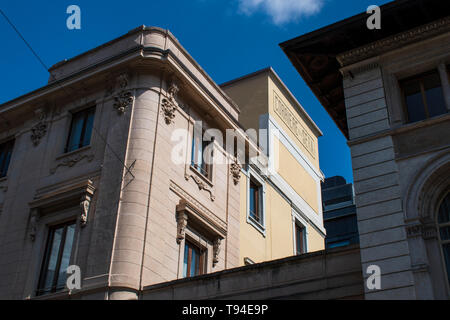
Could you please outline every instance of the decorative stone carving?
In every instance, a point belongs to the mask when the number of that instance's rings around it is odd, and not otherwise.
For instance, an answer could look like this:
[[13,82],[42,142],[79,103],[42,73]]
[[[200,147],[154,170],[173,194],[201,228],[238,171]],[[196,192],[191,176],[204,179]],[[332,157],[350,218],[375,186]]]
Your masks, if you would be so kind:
[[33,143],[34,146],[40,145],[39,144],[41,140],[45,135],[47,131],[48,125],[46,121],[45,122],[46,115],[43,110],[44,109],[37,109],[35,112],[36,116],[38,120],[38,123],[31,128],[31,139]]
[[80,154],[75,156],[67,158],[60,163],[55,166],[55,167],[50,169],[50,173],[52,174],[56,173],[57,169],[60,167],[72,167],[79,162],[84,159],[87,159],[88,162],[92,162],[94,158],[94,155],[90,154]]
[[31,132],[32,130],[31,139],[32,141],[34,146],[35,146],[39,145],[40,141],[45,135],[47,131],[47,123],[43,122],[39,122],[39,123],[32,127]]
[[184,240],[185,236],[186,226],[187,228],[188,215],[184,212],[177,212],[176,216],[177,222],[177,243],[179,244]]
[[220,238],[216,238],[213,243],[213,266],[217,266],[216,265],[219,261],[219,256],[221,247],[221,243],[222,239]]
[[129,81],[129,74],[127,73],[123,73],[116,77],[115,76],[111,74],[107,76],[105,80],[106,86],[105,93],[105,97],[108,97],[114,94],[114,92],[119,91],[125,90],[126,87],[128,87]]
[[430,224],[427,224],[418,223],[414,224],[408,225],[406,227],[407,237],[410,238],[414,238],[421,237],[425,240],[435,239],[437,236],[437,232],[436,227]]
[[190,203],[197,208],[197,212],[202,216],[201,219],[204,220],[208,220],[219,229],[223,230],[224,236],[226,233],[227,223],[220,218],[213,212],[205,206],[194,197],[188,193],[182,188],[175,183],[172,179],[170,182],[170,189],[181,198],[186,200],[189,204]]
[[237,157],[234,162],[234,163],[231,164],[230,169],[231,174],[233,179],[234,184],[236,185],[239,183],[241,175],[241,166],[238,162]]
[[80,225],[81,227],[85,227],[87,223],[88,219],[88,216],[91,202],[91,198],[88,194],[84,194],[81,198],[80,205],[81,212],[80,219]]
[[173,82],[172,82],[167,92],[167,97],[162,99],[162,113],[165,119],[166,125],[170,125],[175,117],[175,113],[177,109],[177,104],[175,100],[175,97],[179,90],[178,86]]
[[33,208],[31,211],[30,220],[30,229],[29,234],[31,241],[35,241],[37,232],[37,228],[39,219],[39,213],[37,208]]
[[117,83],[120,89],[125,89],[128,85],[129,81],[129,77],[127,73],[121,73],[117,78]]
[[191,175],[187,174],[185,175],[185,179],[188,181],[191,177],[197,185],[200,191],[204,190],[208,192],[209,192],[211,201],[215,201],[215,196],[213,193],[213,192],[212,188],[199,177],[195,175]]
[[123,90],[114,97],[115,102],[114,102],[113,106],[117,111],[119,115],[123,115],[126,111],[126,110],[132,106],[134,99],[133,95],[132,95],[131,91],[129,91]]

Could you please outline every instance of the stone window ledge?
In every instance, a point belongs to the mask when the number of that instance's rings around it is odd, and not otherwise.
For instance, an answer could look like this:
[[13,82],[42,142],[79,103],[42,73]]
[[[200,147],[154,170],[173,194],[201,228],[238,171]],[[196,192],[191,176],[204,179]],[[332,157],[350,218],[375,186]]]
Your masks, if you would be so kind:
[[76,155],[80,153],[82,153],[91,149],[91,145],[89,145],[84,147],[83,147],[70,152],[67,152],[60,155],[56,157],[56,160],[59,160]]
[[200,172],[191,164],[190,166],[190,170],[193,172],[206,183],[212,188],[214,185],[212,181],[210,179]]

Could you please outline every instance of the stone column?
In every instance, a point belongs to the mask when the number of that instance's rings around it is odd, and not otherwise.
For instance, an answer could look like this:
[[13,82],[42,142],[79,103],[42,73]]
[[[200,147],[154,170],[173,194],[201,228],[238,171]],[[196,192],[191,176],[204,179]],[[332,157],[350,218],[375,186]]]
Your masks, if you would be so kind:
[[137,295],[140,288],[140,282],[147,221],[151,174],[152,176],[152,167],[157,114],[158,110],[160,79],[156,77],[148,77],[151,81],[144,86],[151,89],[136,89],[135,100],[131,116],[131,126],[129,134],[126,162],[128,168],[132,166],[131,173],[126,174],[122,186],[122,191],[118,214],[115,241],[112,257],[110,275],[110,287],[113,289],[109,299],[138,299]]

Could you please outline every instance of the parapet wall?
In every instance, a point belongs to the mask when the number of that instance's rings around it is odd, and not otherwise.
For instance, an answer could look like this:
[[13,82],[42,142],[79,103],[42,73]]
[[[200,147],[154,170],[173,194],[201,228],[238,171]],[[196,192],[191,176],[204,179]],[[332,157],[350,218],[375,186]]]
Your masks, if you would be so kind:
[[222,299],[238,300],[245,299],[311,299],[317,300],[340,299],[364,299],[364,284],[361,267],[359,245],[342,248],[334,249],[258,264],[227,270],[220,272],[188,279],[183,279],[151,286],[144,288],[141,299],[146,300],[152,300],[167,299],[171,300]]

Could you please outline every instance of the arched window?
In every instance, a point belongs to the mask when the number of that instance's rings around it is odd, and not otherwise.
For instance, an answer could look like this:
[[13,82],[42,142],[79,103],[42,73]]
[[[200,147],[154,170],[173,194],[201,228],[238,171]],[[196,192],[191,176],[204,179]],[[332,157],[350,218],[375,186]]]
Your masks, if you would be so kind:
[[448,279],[450,284],[450,193],[448,193],[441,204],[439,208],[438,217],[439,239],[442,246],[443,257],[444,257],[447,274]]

